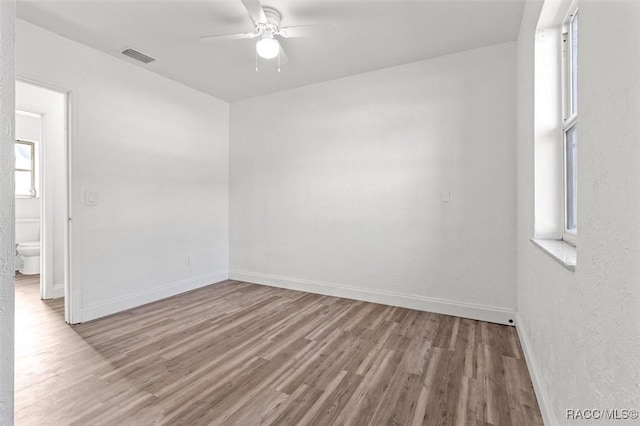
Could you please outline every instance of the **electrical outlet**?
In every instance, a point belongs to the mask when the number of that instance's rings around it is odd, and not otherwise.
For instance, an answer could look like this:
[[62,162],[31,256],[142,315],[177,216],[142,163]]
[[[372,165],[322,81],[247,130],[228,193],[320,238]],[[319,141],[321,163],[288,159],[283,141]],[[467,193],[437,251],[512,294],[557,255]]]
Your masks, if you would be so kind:
[[98,193],[96,192],[92,192],[89,191],[85,192],[85,206],[97,206],[98,204]]

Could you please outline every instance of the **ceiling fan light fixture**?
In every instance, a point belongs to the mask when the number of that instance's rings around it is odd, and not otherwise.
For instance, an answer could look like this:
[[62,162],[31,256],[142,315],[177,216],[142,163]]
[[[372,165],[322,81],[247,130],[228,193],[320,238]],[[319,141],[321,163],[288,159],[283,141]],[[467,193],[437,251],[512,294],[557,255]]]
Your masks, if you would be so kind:
[[280,50],[280,46],[277,40],[271,37],[262,37],[256,44],[256,50],[258,54],[261,58],[268,59],[272,59],[278,56]]

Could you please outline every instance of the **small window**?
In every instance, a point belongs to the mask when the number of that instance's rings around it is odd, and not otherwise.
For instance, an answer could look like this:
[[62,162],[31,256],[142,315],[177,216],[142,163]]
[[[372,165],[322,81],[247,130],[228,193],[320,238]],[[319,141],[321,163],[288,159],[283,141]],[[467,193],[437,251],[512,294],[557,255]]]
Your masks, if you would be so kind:
[[565,223],[563,240],[575,245],[577,232],[577,157],[578,135],[578,84],[578,10],[576,4],[570,10],[563,28],[563,80],[563,95],[564,167],[564,213]]
[[35,177],[35,146],[34,142],[24,141],[17,140],[15,144],[15,193],[16,197],[24,197],[35,198],[36,196]]

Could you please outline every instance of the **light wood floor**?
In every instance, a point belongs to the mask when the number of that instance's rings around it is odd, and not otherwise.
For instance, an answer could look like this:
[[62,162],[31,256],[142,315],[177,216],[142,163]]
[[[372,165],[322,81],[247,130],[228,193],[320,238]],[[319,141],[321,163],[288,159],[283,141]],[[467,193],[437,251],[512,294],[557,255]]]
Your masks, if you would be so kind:
[[241,425],[261,424],[446,425],[542,425],[531,382],[514,328],[494,324],[386,306],[230,281],[198,290],[95,321],[71,327],[64,324],[62,300],[38,301],[38,277],[17,277],[16,358],[16,425],[199,425],[218,424]]

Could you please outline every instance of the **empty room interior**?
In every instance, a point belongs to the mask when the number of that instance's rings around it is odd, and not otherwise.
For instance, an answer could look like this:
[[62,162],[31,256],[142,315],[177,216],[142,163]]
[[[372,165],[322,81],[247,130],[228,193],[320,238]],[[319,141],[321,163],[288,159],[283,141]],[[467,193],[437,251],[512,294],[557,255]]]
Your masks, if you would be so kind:
[[0,5],[0,425],[525,425],[640,424],[640,11],[640,0],[1,0]]

